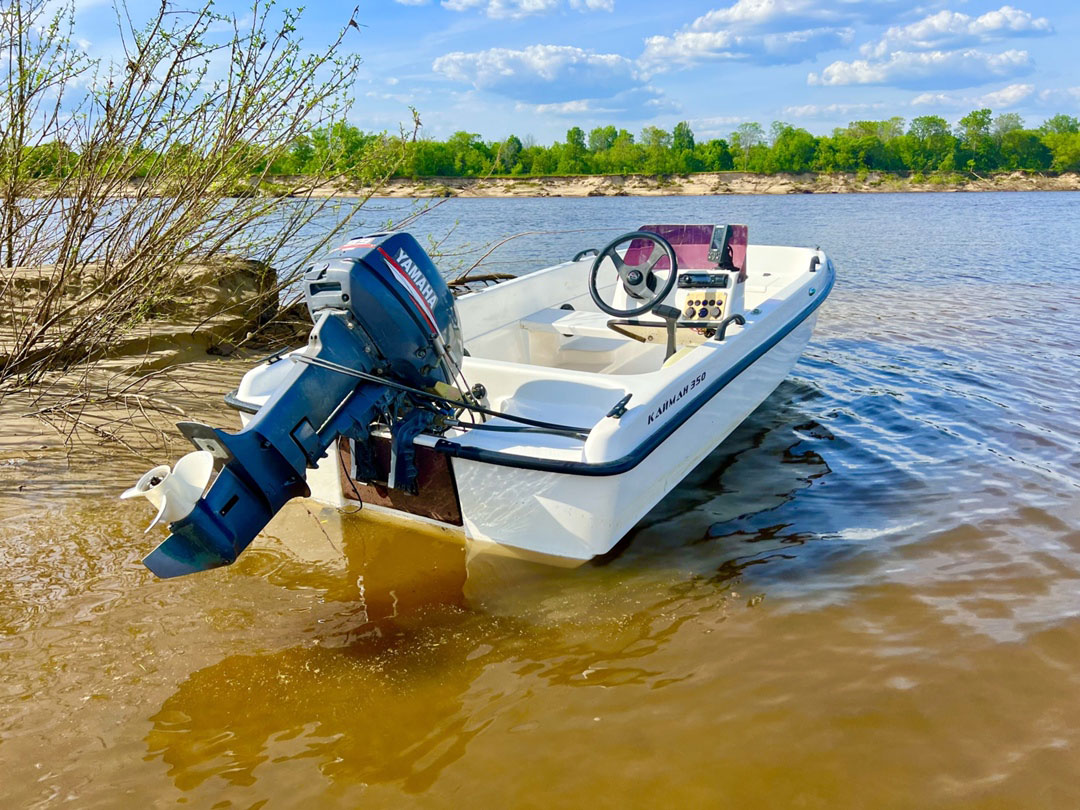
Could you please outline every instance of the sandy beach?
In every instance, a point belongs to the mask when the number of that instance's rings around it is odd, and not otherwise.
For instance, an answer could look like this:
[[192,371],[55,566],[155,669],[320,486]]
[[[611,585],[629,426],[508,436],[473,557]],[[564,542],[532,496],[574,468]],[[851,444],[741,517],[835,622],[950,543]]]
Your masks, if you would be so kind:
[[[271,176],[262,181],[252,178],[243,196],[330,198],[335,197],[422,198],[462,197],[467,198],[532,198],[555,197],[752,195],[926,192],[1030,191],[1080,191],[1080,173],[1070,172],[1054,176],[1016,172],[966,178],[962,176],[913,178],[884,173],[870,173],[863,177],[850,173],[820,174],[816,173],[767,175],[744,172],[720,172],[665,176],[619,175],[518,177],[456,177],[394,178],[374,188],[340,179],[313,183],[312,178],[295,175]],[[120,189],[116,196],[133,197],[146,195],[145,181],[135,180]],[[44,183],[38,192],[43,196],[49,192]],[[150,197],[162,193],[152,189]]]
[[[763,175],[739,172],[721,172],[665,177],[626,175],[520,178],[454,178],[392,179],[373,196],[386,198],[448,196],[494,198],[537,197],[654,196],[680,195],[691,196],[737,194],[879,193],[883,192],[1080,191],[1080,174],[1068,173],[1057,176],[1031,175],[1019,172],[946,183],[929,181],[917,182],[892,175],[871,173],[862,179],[853,174],[791,174]],[[325,186],[313,192],[320,196],[332,194],[334,187]]]

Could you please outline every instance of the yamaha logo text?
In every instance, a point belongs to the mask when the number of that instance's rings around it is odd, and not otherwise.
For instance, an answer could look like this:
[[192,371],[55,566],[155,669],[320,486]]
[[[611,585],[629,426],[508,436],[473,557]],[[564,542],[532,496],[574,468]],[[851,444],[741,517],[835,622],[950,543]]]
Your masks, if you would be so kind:
[[422,296],[433,309],[437,306],[437,298],[434,290],[424,275],[404,250],[399,248],[399,252],[396,258],[398,264],[414,283]]

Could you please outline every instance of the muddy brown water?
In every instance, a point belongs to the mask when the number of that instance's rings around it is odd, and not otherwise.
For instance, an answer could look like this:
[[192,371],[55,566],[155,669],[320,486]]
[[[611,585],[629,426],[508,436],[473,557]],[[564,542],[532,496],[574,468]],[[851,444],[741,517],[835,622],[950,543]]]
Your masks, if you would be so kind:
[[289,507],[234,567],[169,582],[156,582],[138,561],[158,538],[142,534],[150,512],[114,498],[146,464],[125,458],[71,460],[5,436],[0,496],[0,805],[7,807],[433,807],[1075,808],[1080,805],[1080,346],[1076,193],[712,199],[689,200],[464,201],[447,215],[461,218],[566,217],[585,209],[600,227],[662,219],[749,220],[761,240],[824,245],[836,259],[842,279],[822,312],[815,341],[788,381],[605,559],[572,572],[479,558],[437,533],[404,530],[362,514],[343,517],[300,502]]

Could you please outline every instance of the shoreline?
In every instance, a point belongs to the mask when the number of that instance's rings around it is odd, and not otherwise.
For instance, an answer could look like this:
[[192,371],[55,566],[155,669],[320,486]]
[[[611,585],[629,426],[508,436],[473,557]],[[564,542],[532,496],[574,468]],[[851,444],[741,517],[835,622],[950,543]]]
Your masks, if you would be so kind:
[[[893,175],[871,173],[861,178],[853,174],[790,174],[762,175],[740,172],[721,172],[661,177],[638,175],[614,175],[520,178],[515,177],[391,179],[371,196],[378,198],[435,197],[491,198],[646,196],[778,195],[787,194],[976,192],[987,191],[1080,191],[1080,173],[1066,173],[1057,176],[1033,175],[1017,172],[982,178],[956,178],[917,181]],[[338,185],[326,185],[311,191],[312,196],[348,195],[349,191]],[[371,189],[357,189],[352,193],[368,193]]]
[[[730,171],[661,176],[633,174],[609,175],[520,177],[458,177],[394,178],[375,188],[341,179],[315,183],[306,175],[282,175],[254,179],[221,193],[222,197],[309,198],[317,199],[369,197],[379,199],[404,198],[517,198],[641,196],[692,196],[881,193],[1080,191],[1080,172],[1068,172],[1057,175],[1030,174],[1019,171],[982,177],[956,174],[944,176],[905,176],[872,172],[860,177],[854,173],[821,174],[817,173],[767,175]],[[120,198],[170,196],[165,190],[154,188],[150,181],[136,179],[117,190],[113,196]],[[43,183],[30,197],[49,197],[49,190]]]

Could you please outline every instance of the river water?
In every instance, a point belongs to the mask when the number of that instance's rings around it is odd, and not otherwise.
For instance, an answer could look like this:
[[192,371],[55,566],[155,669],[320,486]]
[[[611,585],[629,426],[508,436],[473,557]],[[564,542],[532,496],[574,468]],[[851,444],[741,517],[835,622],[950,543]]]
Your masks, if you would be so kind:
[[[1080,797],[1080,196],[1072,192],[755,197],[451,200],[415,222],[413,232],[438,238],[459,223],[442,248],[447,265],[498,236],[525,230],[559,232],[516,239],[494,256],[501,271],[553,263],[646,222],[748,222],[752,241],[824,247],[839,267],[839,282],[820,315],[815,340],[789,380],[635,529],[616,555],[573,571],[487,561],[467,565],[465,550],[434,536],[294,505],[234,567],[170,582],[157,582],[137,562],[158,536],[143,537],[147,509],[114,500],[143,463],[126,460],[34,481],[22,492],[0,492],[0,805],[7,807],[423,807],[1076,808]],[[372,224],[401,214],[406,203],[394,200],[364,214]]]

